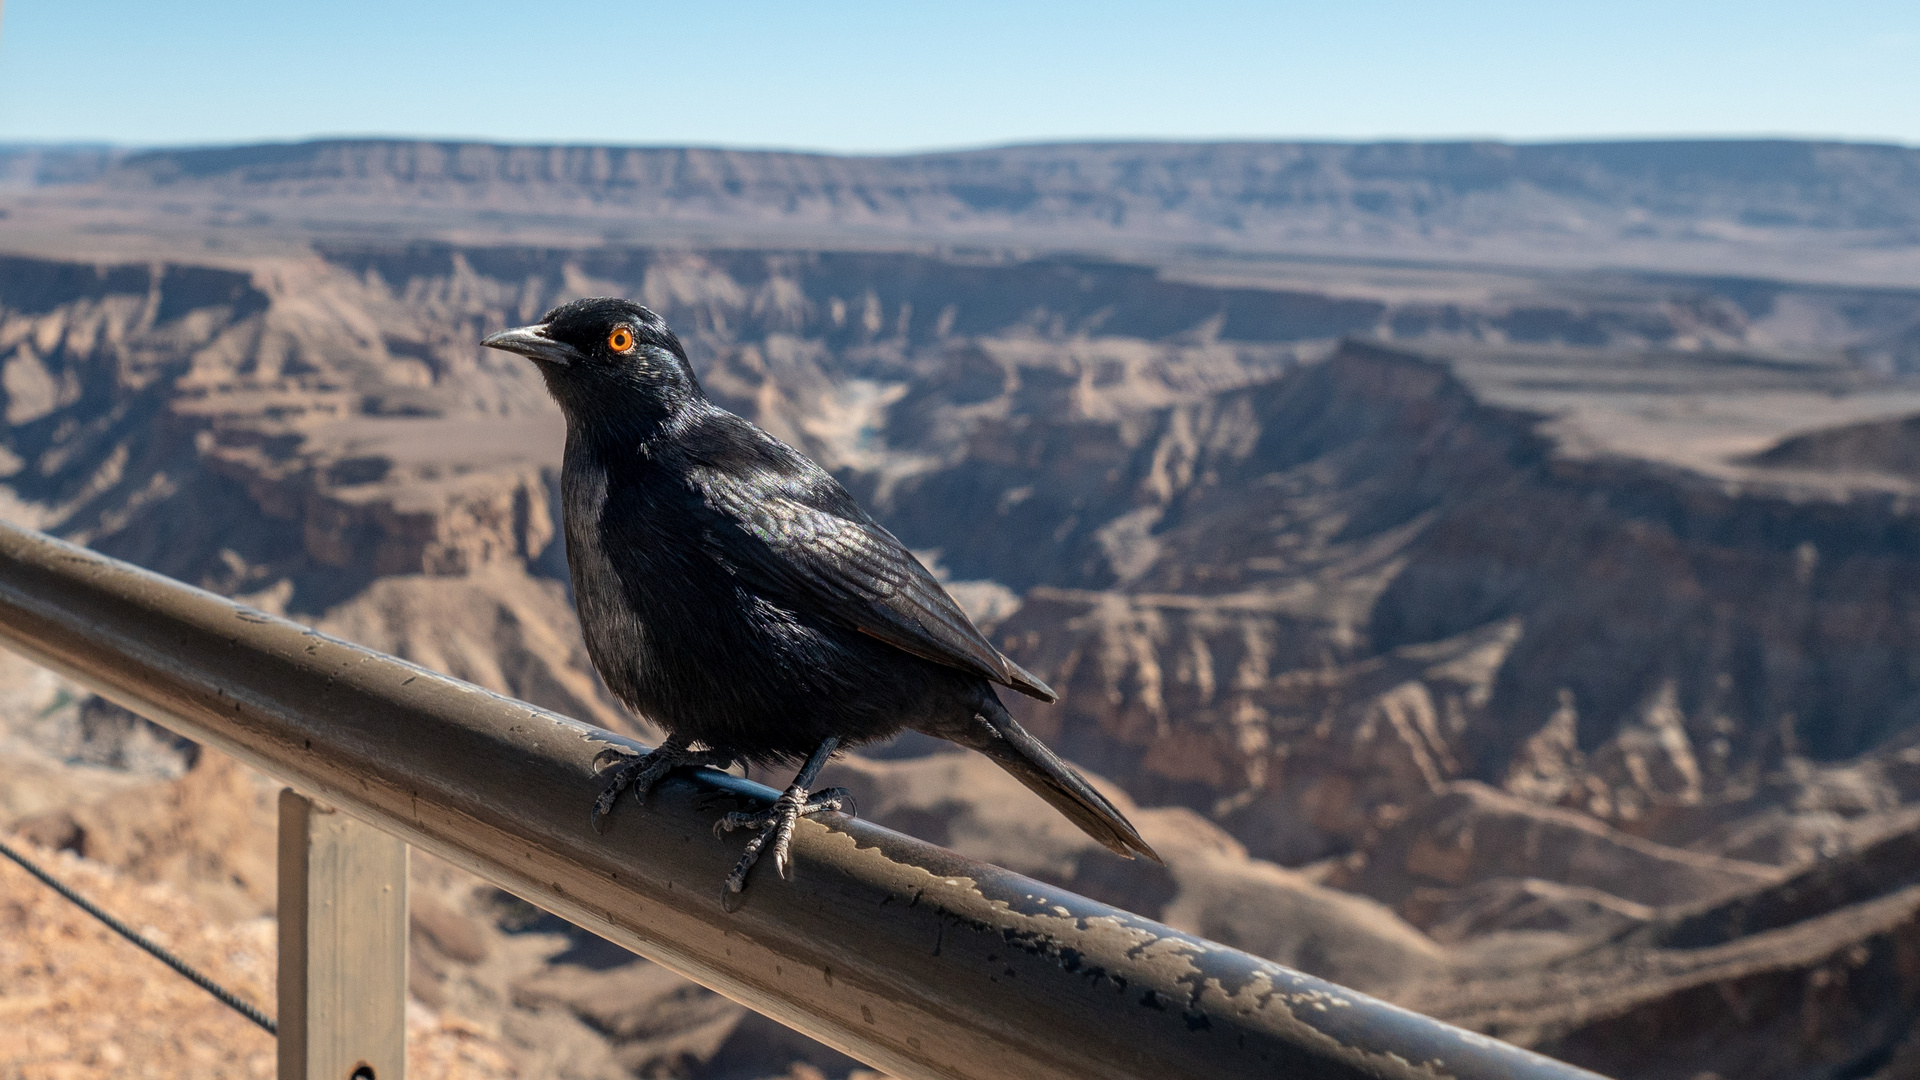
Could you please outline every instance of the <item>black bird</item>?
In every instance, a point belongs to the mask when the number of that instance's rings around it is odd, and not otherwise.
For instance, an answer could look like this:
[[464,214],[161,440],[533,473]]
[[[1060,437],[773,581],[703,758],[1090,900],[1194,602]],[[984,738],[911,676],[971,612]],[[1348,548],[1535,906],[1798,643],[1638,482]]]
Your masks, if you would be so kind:
[[595,297],[556,307],[539,324],[491,334],[481,344],[531,358],[566,417],[567,433],[562,481],[564,527],[575,600],[590,658],[607,684],[630,709],[663,727],[669,736],[656,750],[619,766],[589,815],[596,828],[627,786],[643,800],[652,784],[679,765],[804,763],[793,783],[767,812],[726,816],[720,827],[758,829],[726,884],[735,893],[768,843],[784,878],[791,835],[799,817],[844,806],[844,791],[809,792],[816,776],[835,751],[916,730],[981,751],[1111,851],[1159,858],[1115,807],[1008,715],[991,683],[1052,703],[1055,692],[994,648],[926,568],[818,465],[755,425],[707,400],[678,339],[655,312],[626,300]]

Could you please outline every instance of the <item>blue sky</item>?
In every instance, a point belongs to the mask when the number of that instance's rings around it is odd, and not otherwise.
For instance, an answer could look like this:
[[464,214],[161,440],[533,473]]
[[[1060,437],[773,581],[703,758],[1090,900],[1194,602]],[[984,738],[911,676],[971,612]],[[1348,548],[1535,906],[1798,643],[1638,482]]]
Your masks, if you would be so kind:
[[1074,138],[1556,138],[1783,135],[1920,143],[1920,2],[1504,2],[1240,3],[1223,0],[1021,3],[614,3],[597,0],[283,3],[229,0],[7,0],[0,14],[0,141],[107,141],[137,145],[226,142],[348,134],[466,137],[525,142],[685,143],[881,151]]

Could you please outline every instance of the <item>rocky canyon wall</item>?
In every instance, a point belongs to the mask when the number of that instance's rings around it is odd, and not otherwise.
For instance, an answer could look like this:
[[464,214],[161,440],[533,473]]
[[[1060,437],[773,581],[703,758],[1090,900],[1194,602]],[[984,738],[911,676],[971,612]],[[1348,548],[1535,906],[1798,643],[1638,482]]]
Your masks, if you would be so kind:
[[[0,258],[1,465],[8,516],[497,689],[608,725],[641,728],[598,687],[573,626],[553,505],[562,425],[528,365],[475,343],[578,294],[633,295],[679,328],[709,393],[826,463],[937,570],[1008,651],[1062,691],[1059,706],[1013,703],[1039,734],[1118,787],[1173,858],[1166,870],[1120,866],[1075,838],[1038,827],[969,760],[905,743],[837,767],[878,820],[1623,1076],[1696,1076],[1735,1060],[1678,1034],[1624,1038],[1679,1010],[1748,1049],[1755,1076],[1812,1077],[1855,1060],[1898,1061],[1914,978],[1896,962],[1911,932],[1896,855],[1913,831],[1920,605],[1907,344],[1920,324],[1920,294],[1721,279],[1591,276],[1476,297],[1252,285],[1090,257],[401,243],[333,246],[231,266]],[[754,1058],[742,1012],[649,968],[572,943],[501,974],[525,933],[569,934],[438,871],[418,982],[442,1007],[510,1018],[543,1053],[576,1037],[604,1076],[852,1066],[817,1047]],[[21,730],[108,761],[98,743],[135,727],[35,684]],[[119,860],[131,825],[102,806],[36,816],[9,810],[50,842]],[[1791,1013],[1838,1032],[1849,1015],[1871,1015],[1861,1034],[1810,1041],[1805,1060],[1767,1056]],[[1830,990],[1840,972],[1895,996],[1872,1008]]]

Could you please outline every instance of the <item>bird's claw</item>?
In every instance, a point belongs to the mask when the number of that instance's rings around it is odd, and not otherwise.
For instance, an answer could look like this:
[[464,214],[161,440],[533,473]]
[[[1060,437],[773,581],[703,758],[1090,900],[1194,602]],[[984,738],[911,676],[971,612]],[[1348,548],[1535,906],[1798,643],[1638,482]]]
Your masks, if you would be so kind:
[[734,760],[729,755],[664,745],[648,753],[628,758],[610,770],[611,775],[596,799],[590,812],[590,825],[596,833],[604,831],[604,821],[613,808],[622,792],[630,788],[634,790],[638,801],[643,803],[653,787],[673,769],[684,766],[728,768]]
[[771,842],[772,857],[777,871],[784,880],[789,877],[791,843],[794,830],[800,818],[826,811],[843,811],[853,804],[851,793],[842,788],[833,788],[810,794],[803,788],[796,786],[786,790],[770,808],[756,813],[734,812],[723,816],[714,826],[715,836],[743,828],[759,830],[748,842],[741,858],[726,878],[726,891],[731,894],[743,892],[748,874]]

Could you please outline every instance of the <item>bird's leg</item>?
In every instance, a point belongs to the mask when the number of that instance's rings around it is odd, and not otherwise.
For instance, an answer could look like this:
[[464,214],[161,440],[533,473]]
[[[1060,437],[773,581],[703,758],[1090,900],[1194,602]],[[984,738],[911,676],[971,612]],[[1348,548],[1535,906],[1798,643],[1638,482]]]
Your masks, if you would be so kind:
[[757,813],[729,813],[716,824],[715,833],[750,827],[760,830],[749,842],[740,860],[728,876],[725,886],[730,894],[743,891],[748,874],[770,841],[776,869],[784,879],[788,877],[789,849],[793,833],[799,818],[828,810],[839,811],[851,804],[851,793],[839,787],[813,793],[808,790],[839,744],[838,737],[828,737],[822,742],[791,784],[770,809]]
[[[674,769],[683,766],[706,766],[724,769],[732,764],[732,755],[714,751],[696,751],[691,749],[691,740],[675,734],[649,753],[636,756],[616,766],[593,806],[590,815],[590,824],[596,832],[602,831],[604,819],[614,806],[619,795],[630,787],[634,790],[639,801],[644,802],[652,787]],[[631,754],[622,748],[616,748],[616,753]]]

